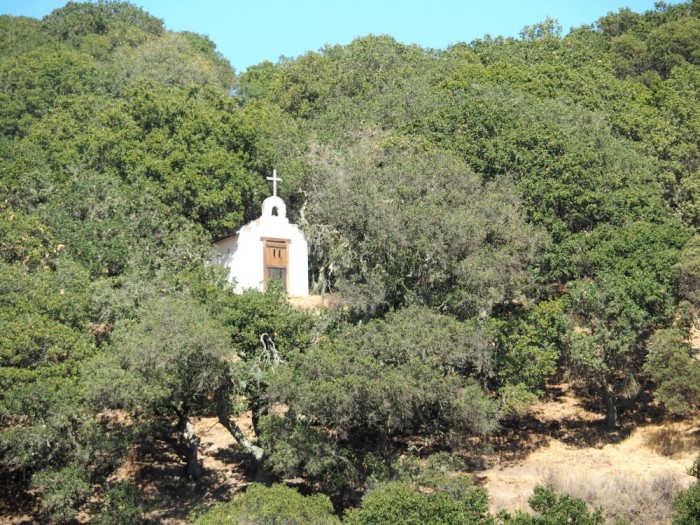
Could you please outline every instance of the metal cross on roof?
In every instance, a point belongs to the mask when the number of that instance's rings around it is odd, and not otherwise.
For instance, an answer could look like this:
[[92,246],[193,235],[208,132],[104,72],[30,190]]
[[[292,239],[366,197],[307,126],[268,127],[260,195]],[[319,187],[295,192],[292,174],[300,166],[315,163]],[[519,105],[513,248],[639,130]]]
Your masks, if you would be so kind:
[[273,183],[273,196],[277,198],[277,181],[281,182],[282,180],[283,179],[277,177],[277,175],[276,170],[273,170],[273,176],[271,177],[266,177],[266,180],[272,181]]

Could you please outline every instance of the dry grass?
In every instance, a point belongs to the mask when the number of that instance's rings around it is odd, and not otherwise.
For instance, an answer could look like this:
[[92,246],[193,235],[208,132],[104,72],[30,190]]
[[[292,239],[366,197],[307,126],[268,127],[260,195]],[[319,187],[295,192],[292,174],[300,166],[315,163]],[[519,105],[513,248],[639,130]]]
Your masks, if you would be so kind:
[[595,479],[580,476],[569,471],[551,470],[543,475],[543,482],[558,491],[584,500],[592,507],[603,507],[607,519],[610,523],[616,518],[623,518],[636,525],[653,525],[669,522],[672,511],[672,502],[676,493],[687,485],[684,476],[670,472],[645,476],[617,475]]
[[671,458],[695,452],[700,449],[700,441],[697,429],[690,429],[680,424],[672,424],[656,429],[650,429],[645,436],[645,445],[650,449],[660,455]]
[[527,501],[536,485],[549,484],[556,490],[582,499],[592,506],[602,506],[610,522],[616,517],[625,518],[635,525],[670,523],[671,503],[675,494],[695,481],[687,472],[700,448],[698,429],[690,422],[665,422],[658,418],[645,418],[648,414],[640,414],[640,418],[625,429],[612,433],[605,432],[601,414],[590,409],[590,403],[578,396],[565,385],[558,385],[550,394],[548,400],[534,406],[521,426],[502,436],[496,454],[490,458],[491,468],[479,473],[477,480],[489,491],[491,510],[528,510]]

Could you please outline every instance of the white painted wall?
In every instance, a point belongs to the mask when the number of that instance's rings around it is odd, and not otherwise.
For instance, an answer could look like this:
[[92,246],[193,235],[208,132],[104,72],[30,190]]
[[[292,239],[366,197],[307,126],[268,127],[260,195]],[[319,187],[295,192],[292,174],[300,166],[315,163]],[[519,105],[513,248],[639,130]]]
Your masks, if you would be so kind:
[[[220,252],[220,263],[229,269],[228,282],[236,281],[236,292],[240,293],[245,289],[252,288],[264,291],[264,242],[260,238],[288,239],[288,296],[308,296],[308,244],[299,227],[290,223],[286,216],[286,205],[280,197],[268,197],[262,204],[262,217],[245,225],[233,235],[215,242]],[[278,215],[272,214],[275,207]]]

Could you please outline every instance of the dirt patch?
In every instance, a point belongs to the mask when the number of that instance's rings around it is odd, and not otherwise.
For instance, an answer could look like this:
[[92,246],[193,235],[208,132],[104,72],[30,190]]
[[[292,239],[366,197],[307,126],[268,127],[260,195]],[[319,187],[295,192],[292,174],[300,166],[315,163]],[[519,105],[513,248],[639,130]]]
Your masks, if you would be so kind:
[[313,295],[301,297],[289,297],[289,302],[293,307],[310,310],[319,313],[322,309],[340,305],[340,299],[337,295],[330,294],[324,295]]
[[686,473],[697,454],[699,444],[697,429],[689,422],[641,423],[630,432],[623,430],[612,433],[604,432],[602,416],[587,409],[584,402],[563,385],[559,385],[550,399],[532,407],[521,428],[508,430],[497,443],[496,453],[488,458],[491,467],[479,473],[478,480],[489,491],[491,510],[528,510],[527,502],[536,484],[548,484],[561,491],[583,499],[593,506],[604,506],[609,517],[622,516],[637,524],[669,522],[670,503],[676,492],[696,480]]
[[[255,480],[257,466],[249,456],[238,451],[235,440],[216,418],[201,418],[193,422],[200,439],[200,460],[205,472],[197,483],[186,478],[184,461],[174,452],[169,444],[157,441],[133,450],[124,465],[113,476],[114,481],[129,481],[139,487],[154,510],[147,512],[146,518],[149,522],[169,525],[186,523],[187,514],[197,506],[208,507],[219,502],[229,501],[238,493]],[[252,435],[252,425],[249,413],[235,420],[245,433]]]

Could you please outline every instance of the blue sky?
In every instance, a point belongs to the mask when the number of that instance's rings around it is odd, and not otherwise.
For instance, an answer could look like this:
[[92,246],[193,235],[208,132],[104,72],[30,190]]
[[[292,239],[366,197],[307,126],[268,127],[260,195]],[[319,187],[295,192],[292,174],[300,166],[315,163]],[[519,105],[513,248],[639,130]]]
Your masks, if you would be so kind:
[[[654,0],[446,0],[134,0],[134,4],[164,21],[167,28],[175,31],[188,30],[207,35],[216,43],[218,49],[239,72],[264,60],[276,61],[282,56],[295,57],[309,50],[318,50],[326,44],[347,44],[356,37],[371,34],[389,34],[400,42],[438,49],[443,49],[456,42],[468,42],[486,35],[516,36],[523,27],[542,21],[547,16],[557,18],[566,33],[570,28],[592,23],[603,14],[626,7],[638,12],[654,9]],[[0,14],[22,15],[40,18],[65,4],[67,0],[0,0]]]

